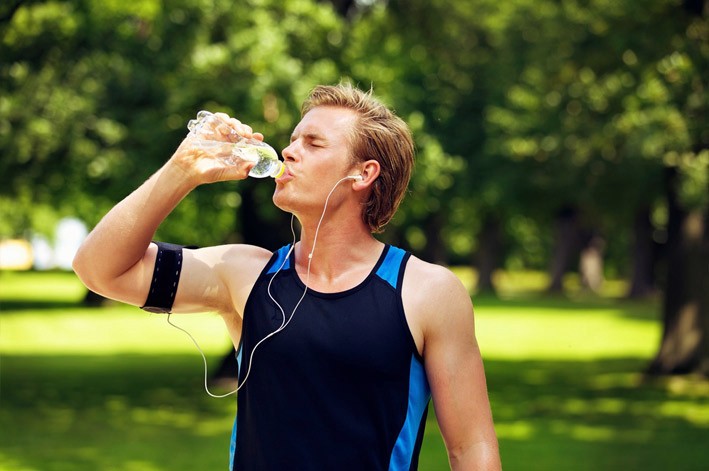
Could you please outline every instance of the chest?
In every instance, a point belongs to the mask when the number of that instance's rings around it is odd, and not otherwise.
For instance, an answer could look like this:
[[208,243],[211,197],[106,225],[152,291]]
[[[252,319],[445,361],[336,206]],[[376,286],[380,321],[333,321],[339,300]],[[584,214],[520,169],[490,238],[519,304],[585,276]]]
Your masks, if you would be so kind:
[[258,303],[262,309],[251,309],[245,318],[243,339],[246,352],[261,339],[280,328],[279,332],[258,347],[260,359],[292,373],[307,374],[314,369],[326,375],[337,376],[344,375],[350,379],[370,380],[374,377],[389,378],[408,373],[408,366],[415,346],[406,322],[399,293],[376,280],[363,284],[358,290],[344,294],[330,295],[311,292],[302,297],[302,290],[287,281],[272,286],[271,294],[274,299]]

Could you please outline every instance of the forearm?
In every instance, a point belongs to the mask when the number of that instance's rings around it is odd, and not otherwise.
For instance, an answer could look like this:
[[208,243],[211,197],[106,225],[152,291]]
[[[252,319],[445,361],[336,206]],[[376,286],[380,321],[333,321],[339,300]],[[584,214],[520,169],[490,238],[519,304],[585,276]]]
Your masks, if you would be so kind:
[[195,186],[185,172],[178,166],[169,161],[142,185],[107,213],[97,226],[93,229],[76,254],[73,264],[74,270],[86,285],[95,290],[119,277],[142,259],[159,225],[177,205]]
[[99,223],[89,235],[75,256],[73,268],[87,287],[109,297],[134,304],[140,304],[145,300],[152,275],[155,253],[149,250],[150,242],[160,224],[189,192],[199,185],[221,181],[244,180],[254,163],[246,161],[226,165],[223,157],[230,155],[233,147],[229,140],[234,131],[248,138],[254,136],[251,128],[226,115],[220,116],[221,121],[213,123],[212,137],[224,143],[221,147],[211,147],[206,150],[195,144],[195,136],[189,135],[183,141],[167,163],[142,185],[112,209]]

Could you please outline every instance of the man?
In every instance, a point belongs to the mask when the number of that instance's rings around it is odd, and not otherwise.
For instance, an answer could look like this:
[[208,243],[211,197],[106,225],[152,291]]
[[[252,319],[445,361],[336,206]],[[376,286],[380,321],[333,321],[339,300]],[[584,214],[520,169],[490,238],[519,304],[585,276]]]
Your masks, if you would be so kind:
[[[364,470],[416,468],[428,403],[431,396],[453,470],[500,470],[500,462],[480,353],[475,337],[472,305],[467,291],[449,270],[423,261],[372,237],[392,218],[406,190],[413,165],[414,147],[407,125],[371,96],[349,85],[317,86],[303,105],[302,118],[282,153],[287,172],[276,180],[273,203],[298,217],[302,230],[299,242],[273,253],[255,246],[231,245],[181,251],[151,243],[155,230],[182,199],[198,185],[219,181],[245,179],[252,164],[244,162],[230,167],[196,147],[189,136],[162,168],[105,216],[85,241],[74,261],[74,270],[91,290],[127,303],[175,312],[217,311],[222,316],[239,356],[238,410],[232,437],[231,468],[241,470]],[[247,137],[264,138],[237,120],[219,113],[222,122],[213,130],[226,141],[232,129]]]

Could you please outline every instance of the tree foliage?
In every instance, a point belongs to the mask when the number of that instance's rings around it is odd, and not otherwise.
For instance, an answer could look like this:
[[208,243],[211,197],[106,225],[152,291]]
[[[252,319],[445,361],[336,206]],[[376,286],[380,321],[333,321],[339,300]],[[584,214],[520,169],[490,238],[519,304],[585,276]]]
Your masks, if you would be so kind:
[[[298,103],[315,83],[336,81],[339,77],[336,51],[342,20],[332,10],[309,1],[256,1],[237,9],[228,1],[188,0],[166,3],[155,0],[136,2],[86,0],[81,2],[48,1],[19,5],[2,29],[3,62],[0,68],[0,145],[3,157],[0,166],[0,197],[3,202],[1,236],[17,236],[28,230],[45,230],[52,225],[35,215],[78,215],[92,225],[113,205],[163,163],[186,133],[185,124],[200,108],[230,112],[270,137],[274,144],[283,146],[298,116]],[[200,189],[186,200],[160,230],[163,238],[194,240],[193,227],[210,228],[198,236],[200,244],[219,243],[237,228],[233,217],[241,199],[233,187],[226,184]]]
[[[657,230],[663,228],[663,172],[670,167],[680,174],[680,200],[689,208],[707,208],[707,82],[707,17],[691,13],[676,0],[653,0],[640,4],[629,0],[476,2],[420,1],[317,2],[312,0],[252,0],[235,5],[225,0],[55,1],[7,2],[0,11],[2,57],[0,68],[0,203],[0,237],[24,235],[29,231],[48,231],[59,216],[76,214],[90,224],[164,162],[185,134],[185,124],[200,108],[229,112],[263,132],[274,146],[282,148],[299,116],[299,104],[313,85],[349,79],[365,88],[370,86],[410,124],[416,136],[418,162],[407,201],[386,236],[418,251],[439,242],[446,260],[464,260],[479,250],[479,237],[485,221],[496,220],[503,227],[504,259],[509,266],[544,267],[549,259],[552,217],[560,208],[576,207],[585,225],[616,235],[610,242],[611,264],[623,272],[633,213],[640,205],[653,208]],[[161,229],[160,237],[205,245],[222,242],[241,230],[236,214],[246,189],[257,214],[266,221],[279,217],[270,203],[270,185],[246,181],[239,189],[228,183],[201,188],[185,200]]]

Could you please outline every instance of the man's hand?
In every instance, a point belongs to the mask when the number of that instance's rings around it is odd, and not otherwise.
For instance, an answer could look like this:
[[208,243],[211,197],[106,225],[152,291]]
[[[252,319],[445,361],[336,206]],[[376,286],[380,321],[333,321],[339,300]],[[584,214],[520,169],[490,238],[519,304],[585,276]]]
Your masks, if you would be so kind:
[[198,133],[191,132],[182,142],[171,158],[168,164],[175,166],[196,186],[203,184],[231,180],[244,180],[255,163],[237,159],[228,159],[232,154],[233,143],[244,138],[262,141],[264,136],[260,133],[254,133],[251,127],[223,113],[215,113],[211,119],[206,120],[200,128]]

